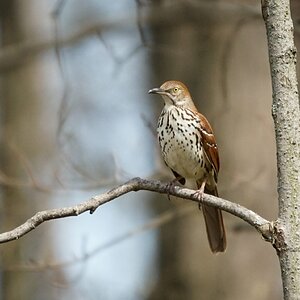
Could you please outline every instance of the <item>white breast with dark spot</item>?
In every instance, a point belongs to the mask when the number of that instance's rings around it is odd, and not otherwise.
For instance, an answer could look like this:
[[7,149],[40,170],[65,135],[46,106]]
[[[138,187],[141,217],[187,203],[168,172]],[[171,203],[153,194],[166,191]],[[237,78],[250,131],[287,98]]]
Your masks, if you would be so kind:
[[192,112],[174,106],[170,106],[163,110],[159,118],[157,131],[159,142],[164,160],[169,167],[183,177],[187,178],[202,179],[205,173],[205,161],[206,159],[203,150],[199,128],[200,121]]

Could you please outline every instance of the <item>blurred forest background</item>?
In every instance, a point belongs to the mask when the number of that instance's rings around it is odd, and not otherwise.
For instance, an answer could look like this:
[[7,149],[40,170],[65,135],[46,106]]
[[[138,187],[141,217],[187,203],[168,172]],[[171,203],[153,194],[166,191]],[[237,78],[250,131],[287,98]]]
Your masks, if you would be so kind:
[[[0,165],[1,233],[19,225],[39,210],[74,205],[136,176],[166,180],[173,178],[161,159],[154,132],[159,114],[163,105],[162,100],[148,95],[147,91],[170,79],[180,80],[187,84],[200,111],[207,116],[214,129],[220,151],[221,169],[219,180],[219,190],[222,197],[241,204],[272,220],[277,218],[276,163],[273,121],[271,115],[271,88],[265,28],[261,16],[260,1],[248,0],[209,1],[193,0],[124,0],[120,1],[98,0],[2,0],[0,4],[0,139]],[[228,248],[225,254],[212,255],[209,249],[202,216],[196,205],[181,201],[168,201],[167,196],[144,192],[129,194],[100,208],[92,215],[87,214],[46,223],[17,241],[1,245],[0,299],[131,299],[224,299],[282,299],[280,272],[275,251],[251,228],[233,216],[224,213],[228,237]],[[296,46],[300,49],[300,4],[298,0],[291,0],[295,30]]]

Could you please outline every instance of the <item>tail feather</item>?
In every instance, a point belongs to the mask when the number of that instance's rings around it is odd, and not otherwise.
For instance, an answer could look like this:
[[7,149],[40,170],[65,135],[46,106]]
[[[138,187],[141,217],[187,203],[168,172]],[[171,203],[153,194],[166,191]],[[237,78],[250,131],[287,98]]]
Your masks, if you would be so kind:
[[[202,205],[202,208],[205,222],[208,239],[211,250],[214,253],[220,252],[224,252],[226,248],[226,236],[224,224],[221,210],[217,208],[208,206],[206,205]],[[204,192],[211,195],[218,196],[217,186],[213,191],[212,191],[205,188]]]

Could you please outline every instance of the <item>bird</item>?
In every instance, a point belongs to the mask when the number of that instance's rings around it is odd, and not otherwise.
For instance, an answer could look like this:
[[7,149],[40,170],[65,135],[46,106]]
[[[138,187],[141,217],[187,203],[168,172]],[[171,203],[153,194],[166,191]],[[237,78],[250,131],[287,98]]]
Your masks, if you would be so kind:
[[[190,93],[186,85],[179,81],[172,80],[164,82],[159,88],[150,89],[148,93],[161,95],[165,104],[158,120],[157,129],[158,140],[164,161],[174,174],[175,180],[184,185],[188,179],[195,182],[198,188],[197,193],[201,200],[204,192],[218,197],[217,183],[220,166],[219,155],[215,137],[210,124],[204,115],[197,110]],[[224,252],[226,249],[226,234],[222,215],[222,211],[218,208],[202,204],[202,209],[206,226],[206,230],[210,248],[213,253]]]

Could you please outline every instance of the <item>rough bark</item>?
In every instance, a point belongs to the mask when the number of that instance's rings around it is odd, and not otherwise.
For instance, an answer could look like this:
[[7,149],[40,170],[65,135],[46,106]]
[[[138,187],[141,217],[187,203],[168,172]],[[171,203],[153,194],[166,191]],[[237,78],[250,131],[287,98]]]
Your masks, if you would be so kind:
[[299,210],[300,202],[300,120],[299,99],[296,74],[296,48],[294,43],[293,30],[293,25],[290,10],[290,5],[288,0],[267,0],[262,2],[262,9],[267,31],[269,55],[272,81],[273,97],[272,113],[275,125],[277,150],[278,182],[279,218],[275,225],[276,240],[275,245],[280,261],[284,295],[284,299],[299,299],[300,295],[300,241],[299,237],[300,227],[300,214]]

